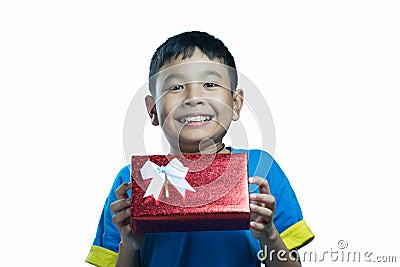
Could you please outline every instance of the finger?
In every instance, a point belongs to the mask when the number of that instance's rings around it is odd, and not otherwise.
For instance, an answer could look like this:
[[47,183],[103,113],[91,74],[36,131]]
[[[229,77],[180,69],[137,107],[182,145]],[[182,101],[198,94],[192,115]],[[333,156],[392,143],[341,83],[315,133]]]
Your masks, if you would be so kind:
[[122,210],[127,209],[125,208],[130,207],[131,203],[131,199],[129,198],[125,198],[116,201],[110,204],[110,210],[111,210],[114,215]]
[[260,192],[260,193],[271,194],[269,184],[267,180],[261,177],[257,176],[252,176],[254,177],[249,178],[249,182],[250,184],[254,184],[258,185]]
[[251,222],[250,223],[250,227],[255,230],[259,231],[263,231],[265,229],[265,225],[263,223]]
[[262,217],[267,223],[271,221],[273,217],[273,212],[272,210],[268,208],[262,207],[252,204],[250,204],[250,208],[251,212],[256,214]]
[[[274,196],[273,196],[269,194],[250,194],[250,203],[258,206],[265,207],[266,207],[272,210],[275,210],[276,201]],[[260,203],[262,204],[259,204]]]
[[122,184],[116,189],[116,195],[117,199],[129,198],[128,197],[127,191],[131,189],[131,182],[126,182]]
[[130,219],[131,214],[131,210],[132,209],[128,208],[124,210],[119,212],[112,216],[112,220],[115,225],[119,228],[124,227],[122,226],[126,225],[130,223],[129,217]]
[[129,234],[131,231],[131,225],[130,223],[126,225],[121,227],[120,230],[120,234],[121,236]]
[[[266,205],[261,202],[253,200],[250,200],[250,203],[261,206],[265,206]],[[251,195],[250,196],[251,198]]]

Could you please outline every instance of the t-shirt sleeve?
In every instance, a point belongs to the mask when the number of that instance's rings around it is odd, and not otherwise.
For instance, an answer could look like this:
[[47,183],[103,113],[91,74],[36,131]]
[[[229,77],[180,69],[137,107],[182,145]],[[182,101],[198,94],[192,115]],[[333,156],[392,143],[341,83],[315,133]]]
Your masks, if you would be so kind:
[[[266,152],[257,150],[252,152],[252,161],[254,173],[249,173],[250,176],[254,175],[266,178],[270,186],[271,194],[275,197],[276,203],[276,208],[274,216],[274,223],[284,242],[289,250],[299,248],[310,242],[314,237],[314,235],[306,223],[303,218],[302,212],[294,191],[288,179],[276,161]],[[258,165],[254,165],[256,161]]]
[[114,266],[117,258],[118,247],[120,242],[120,235],[116,226],[113,224],[112,219],[113,214],[110,209],[110,204],[116,201],[115,191],[122,183],[130,181],[130,173],[129,166],[126,166],[119,172],[113,184],[109,194],[105,202],[100,218],[95,238],[93,244],[90,249],[89,253],[85,261],[95,266],[104,267],[109,267]]
[[314,237],[314,235],[306,223],[303,218],[302,212],[294,191],[291,186],[288,179],[281,169],[278,164],[274,160],[267,178],[267,180],[278,178],[273,188],[271,188],[271,194],[275,196],[276,202],[276,207],[274,223],[282,238],[289,250],[302,247],[311,241]]

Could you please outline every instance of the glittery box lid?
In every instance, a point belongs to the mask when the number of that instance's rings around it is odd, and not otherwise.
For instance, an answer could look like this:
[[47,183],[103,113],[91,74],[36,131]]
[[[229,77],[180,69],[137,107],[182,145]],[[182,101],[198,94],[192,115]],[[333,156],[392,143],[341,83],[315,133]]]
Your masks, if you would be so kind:
[[[132,231],[137,232],[157,232],[190,231],[241,229],[249,229],[249,219],[250,215],[248,183],[247,156],[246,152],[237,154],[214,154],[166,155],[132,156],[131,172],[132,182]],[[141,172],[149,161],[156,168],[159,175],[166,178],[157,197],[153,195],[145,196],[150,190],[154,177],[143,177]],[[176,185],[164,169],[169,163],[177,160],[184,166],[188,168],[183,180]],[[183,196],[178,189],[182,184],[182,182],[193,189],[184,190]]]

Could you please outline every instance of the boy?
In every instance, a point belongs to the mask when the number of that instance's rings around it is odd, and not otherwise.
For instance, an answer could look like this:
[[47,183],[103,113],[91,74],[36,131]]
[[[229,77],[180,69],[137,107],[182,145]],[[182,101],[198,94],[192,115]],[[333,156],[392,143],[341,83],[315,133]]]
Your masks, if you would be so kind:
[[234,59],[223,43],[214,37],[204,32],[186,32],[170,38],[157,49],[151,61],[149,80],[150,95],[145,98],[147,110],[153,125],[160,125],[170,145],[170,154],[191,153],[248,153],[249,184],[258,186],[257,193],[250,193],[250,205],[251,215],[250,230],[185,232],[132,234],[130,224],[130,171],[128,166],[122,169],[115,180],[101,216],[95,240],[86,261],[98,266],[154,266],[260,266],[261,249],[265,250],[265,261],[268,266],[301,266],[289,251],[296,250],[312,240],[314,236],[302,218],[301,210],[294,193],[286,177],[278,165],[268,153],[258,150],[242,150],[225,147],[222,140],[232,121],[238,120],[243,103],[243,91],[237,88],[237,74]]

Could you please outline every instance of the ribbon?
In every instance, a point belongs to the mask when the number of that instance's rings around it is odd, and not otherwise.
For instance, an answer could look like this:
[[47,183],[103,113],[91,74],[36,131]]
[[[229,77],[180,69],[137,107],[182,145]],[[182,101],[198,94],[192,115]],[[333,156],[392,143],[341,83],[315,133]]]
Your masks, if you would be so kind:
[[152,179],[143,197],[153,195],[156,200],[158,200],[161,191],[164,185],[166,191],[166,195],[168,198],[168,193],[167,182],[171,183],[178,191],[184,198],[186,190],[196,192],[192,187],[185,179],[187,173],[189,168],[184,166],[177,158],[173,158],[166,166],[160,166],[148,160],[142,167],[140,170],[143,181],[152,178]]

